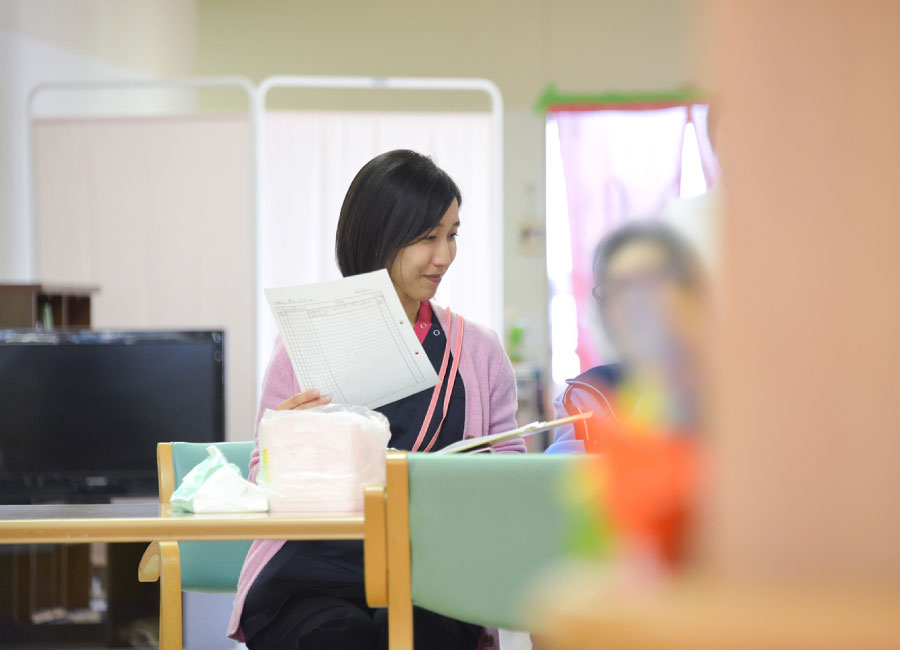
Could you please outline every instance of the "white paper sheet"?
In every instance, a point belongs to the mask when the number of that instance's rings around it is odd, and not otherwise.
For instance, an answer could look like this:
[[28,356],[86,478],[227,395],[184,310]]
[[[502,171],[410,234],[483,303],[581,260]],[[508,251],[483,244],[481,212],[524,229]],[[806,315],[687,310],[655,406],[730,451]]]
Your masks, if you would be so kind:
[[332,397],[332,401],[375,408],[437,385],[437,376],[402,307],[386,269],[334,281],[295,287],[266,289],[265,293],[290,359],[301,390],[315,389]]

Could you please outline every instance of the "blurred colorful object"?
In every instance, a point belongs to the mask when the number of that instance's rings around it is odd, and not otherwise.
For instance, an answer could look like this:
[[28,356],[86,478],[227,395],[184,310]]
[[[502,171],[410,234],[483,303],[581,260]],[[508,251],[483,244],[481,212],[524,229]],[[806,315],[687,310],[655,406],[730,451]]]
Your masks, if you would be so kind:
[[613,435],[608,438],[605,458],[596,458],[593,464],[598,475],[603,475],[608,487],[608,500],[601,507],[609,510],[612,521],[629,545],[644,549],[668,565],[677,563],[683,556],[685,545],[685,534],[694,509],[700,475],[699,451],[696,441],[690,437],[678,436],[651,436]]
[[608,482],[606,473],[593,462],[573,464],[571,472],[566,475],[562,493],[562,502],[566,510],[568,532],[566,542],[568,555],[578,558],[590,559],[607,558],[613,555],[617,546],[616,530],[610,517],[610,510],[604,506],[608,493]]
[[590,461],[578,467],[567,479],[564,495],[568,510],[569,524],[568,553],[580,558],[610,559],[619,551],[636,552],[670,566],[676,564],[684,555],[686,529],[693,513],[700,475],[698,445],[693,437],[651,434],[636,435],[624,428],[619,431],[606,430],[604,438],[604,453],[589,455]]

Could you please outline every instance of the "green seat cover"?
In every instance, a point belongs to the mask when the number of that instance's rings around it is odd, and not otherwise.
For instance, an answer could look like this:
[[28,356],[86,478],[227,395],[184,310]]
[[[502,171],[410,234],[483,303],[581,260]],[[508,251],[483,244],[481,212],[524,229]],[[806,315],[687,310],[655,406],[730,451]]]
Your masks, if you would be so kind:
[[562,497],[565,477],[583,457],[532,455],[451,455],[409,454],[409,467],[412,598],[415,604],[444,615],[485,626],[527,630],[529,626],[522,615],[522,599],[533,579],[562,556],[566,547],[567,526]]
[[[238,579],[245,557],[251,545],[251,541],[224,541],[222,542],[179,542],[182,587],[182,591],[219,592],[236,592]],[[175,488],[179,485],[187,473],[208,456],[207,448],[211,443],[195,443],[173,442],[172,451]],[[253,442],[226,442],[213,445],[221,450],[226,459],[239,467],[245,479],[248,475],[250,458],[253,448]]]

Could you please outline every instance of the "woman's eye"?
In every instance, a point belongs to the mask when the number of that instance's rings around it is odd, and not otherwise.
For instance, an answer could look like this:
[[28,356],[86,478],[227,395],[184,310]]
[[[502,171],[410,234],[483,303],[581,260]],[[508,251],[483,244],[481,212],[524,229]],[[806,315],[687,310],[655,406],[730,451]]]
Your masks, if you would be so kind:
[[452,239],[456,239],[458,237],[458,233],[456,232],[453,233],[448,236]]
[[430,235],[428,236],[423,237],[424,242],[425,241],[433,241],[437,238],[433,235]]

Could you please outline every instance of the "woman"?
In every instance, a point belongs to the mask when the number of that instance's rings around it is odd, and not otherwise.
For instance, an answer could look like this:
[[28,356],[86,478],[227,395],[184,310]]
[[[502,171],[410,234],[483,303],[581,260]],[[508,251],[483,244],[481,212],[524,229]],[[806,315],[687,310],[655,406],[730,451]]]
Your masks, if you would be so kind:
[[[461,195],[454,181],[428,158],[408,150],[394,150],[378,156],[364,166],[351,183],[341,209],[335,245],[337,263],[344,277],[387,268],[404,310],[440,379],[438,386],[376,409],[389,419],[391,431],[390,447],[418,451],[437,450],[465,437],[485,435],[515,428],[516,389],[513,371],[496,334],[430,302],[456,255]],[[229,635],[246,642],[250,650],[344,648],[351,650],[386,648],[386,611],[370,609],[365,602],[361,542],[254,541],[242,569]],[[313,389],[300,392],[284,344],[278,339],[265,378],[257,423],[266,409],[305,409],[328,403],[331,398]],[[416,608],[414,612],[415,646],[437,650],[475,650],[480,641],[481,628]],[[496,446],[494,451],[523,452],[525,444],[519,441]],[[249,477],[254,480],[259,468],[258,446],[253,447]]]
[[555,442],[548,448],[547,453],[579,453],[602,450],[605,434],[626,427],[630,430],[651,428],[656,431],[694,431],[698,424],[699,355],[704,294],[701,273],[693,251],[672,229],[658,222],[638,222],[614,231],[599,244],[594,259],[594,294],[608,337],[620,355],[620,363],[597,366],[568,381],[568,387],[555,401],[559,417],[590,411],[594,414],[589,420],[558,429]]

